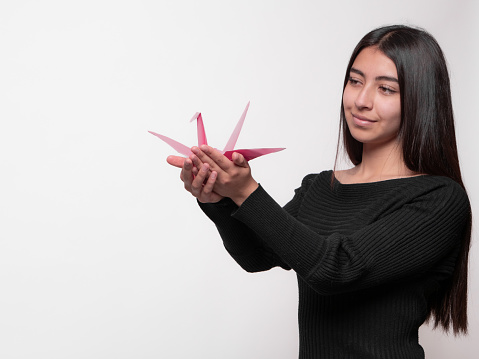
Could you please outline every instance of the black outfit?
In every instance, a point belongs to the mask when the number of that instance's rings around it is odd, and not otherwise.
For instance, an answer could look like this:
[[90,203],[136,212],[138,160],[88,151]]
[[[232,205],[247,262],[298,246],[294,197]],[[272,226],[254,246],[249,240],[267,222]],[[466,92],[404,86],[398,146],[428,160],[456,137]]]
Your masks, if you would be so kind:
[[259,186],[239,208],[228,197],[215,204],[200,204],[201,208],[216,225],[229,253],[248,272],[264,271],[276,266],[286,269],[294,269],[297,274],[299,290],[299,307],[300,359],[335,358],[341,359],[370,358],[424,358],[424,352],[418,341],[418,329],[426,318],[431,300],[452,275],[470,208],[467,195],[460,185],[449,178],[429,175],[358,184],[342,184],[333,178],[332,170],[306,176],[290,202],[283,209]]

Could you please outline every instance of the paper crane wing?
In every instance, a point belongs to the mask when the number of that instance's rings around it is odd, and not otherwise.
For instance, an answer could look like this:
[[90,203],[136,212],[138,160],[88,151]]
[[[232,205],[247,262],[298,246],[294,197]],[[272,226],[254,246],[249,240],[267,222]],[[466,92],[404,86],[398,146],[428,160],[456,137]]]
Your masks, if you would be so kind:
[[247,112],[249,108],[250,102],[248,102],[244,111],[238,122],[225,147],[223,151],[224,152],[233,150],[238,138],[242,128]]
[[[246,107],[227,143],[222,153],[229,159],[232,160],[232,154],[235,152],[241,153],[247,161],[251,160],[258,157],[283,150],[285,148],[268,148],[246,149],[233,150],[242,128],[250,103],[248,103]],[[191,153],[190,148],[166,136],[161,135],[151,131],[147,131],[156,136],[165,142],[182,155],[189,156]],[[198,146],[200,146],[207,143],[206,135],[202,118],[201,113],[197,112],[191,119],[190,122],[196,120],[197,124]]]
[[191,152],[190,148],[166,136],[161,135],[151,131],[147,131],[150,133],[156,136],[168,144],[179,153],[188,156],[192,153]]
[[268,154],[281,151],[285,149],[286,148],[258,148],[254,149],[240,149],[228,151],[224,152],[225,157],[229,158],[228,159],[232,160],[232,154],[235,152],[242,154],[246,161],[249,161],[255,158]]

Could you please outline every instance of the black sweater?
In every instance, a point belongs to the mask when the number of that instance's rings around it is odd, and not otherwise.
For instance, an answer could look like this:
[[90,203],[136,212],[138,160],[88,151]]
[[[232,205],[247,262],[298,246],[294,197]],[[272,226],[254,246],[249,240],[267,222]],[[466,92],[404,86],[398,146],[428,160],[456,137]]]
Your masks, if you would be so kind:
[[306,176],[290,202],[283,209],[259,186],[239,208],[227,197],[216,204],[200,204],[201,208],[216,225],[229,253],[248,272],[264,271],[276,266],[296,270],[299,288],[299,307],[300,359],[335,358],[341,359],[370,358],[424,358],[424,352],[418,341],[418,329],[428,315],[431,298],[439,293],[444,281],[451,278],[470,207],[466,193],[457,183],[445,177],[433,176],[422,176],[359,184],[341,184],[335,179],[331,182],[332,171]]

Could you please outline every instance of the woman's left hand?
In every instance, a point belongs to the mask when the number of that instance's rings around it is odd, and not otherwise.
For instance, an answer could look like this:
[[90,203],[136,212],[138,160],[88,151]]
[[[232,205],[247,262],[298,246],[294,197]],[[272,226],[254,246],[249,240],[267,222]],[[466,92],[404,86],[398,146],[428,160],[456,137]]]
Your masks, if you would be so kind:
[[[208,163],[212,172],[217,171],[217,178],[214,187],[214,191],[222,196],[231,198],[239,207],[248,196],[258,188],[258,184],[252,177],[250,167],[248,163],[240,153],[233,153],[232,162],[220,152],[212,147],[203,144],[200,148],[194,146],[192,149],[193,154],[203,163]],[[193,163],[196,162],[193,156]]]

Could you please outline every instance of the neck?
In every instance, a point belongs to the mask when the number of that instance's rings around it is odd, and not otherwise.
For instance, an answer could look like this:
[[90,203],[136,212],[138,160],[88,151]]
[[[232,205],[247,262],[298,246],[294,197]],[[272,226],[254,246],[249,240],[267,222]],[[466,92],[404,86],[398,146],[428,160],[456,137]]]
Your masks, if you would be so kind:
[[402,147],[396,140],[387,145],[363,144],[362,162],[354,168],[354,175],[358,180],[367,182],[370,181],[378,181],[401,177],[406,177],[414,175],[416,174],[407,168],[402,157]]

